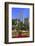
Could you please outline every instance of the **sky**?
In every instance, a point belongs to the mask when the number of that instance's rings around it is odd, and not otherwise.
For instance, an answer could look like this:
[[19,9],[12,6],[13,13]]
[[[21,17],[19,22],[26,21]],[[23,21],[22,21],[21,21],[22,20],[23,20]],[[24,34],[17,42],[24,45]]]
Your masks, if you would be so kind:
[[22,18],[25,19],[23,18],[28,18],[29,16],[29,8],[12,8],[12,19],[16,19],[16,18],[21,20],[22,22]]

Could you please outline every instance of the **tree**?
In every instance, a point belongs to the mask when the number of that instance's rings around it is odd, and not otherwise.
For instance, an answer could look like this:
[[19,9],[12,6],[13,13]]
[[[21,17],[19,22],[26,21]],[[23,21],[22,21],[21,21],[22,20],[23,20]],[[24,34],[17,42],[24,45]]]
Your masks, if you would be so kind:
[[12,25],[16,25],[16,20],[12,20]]

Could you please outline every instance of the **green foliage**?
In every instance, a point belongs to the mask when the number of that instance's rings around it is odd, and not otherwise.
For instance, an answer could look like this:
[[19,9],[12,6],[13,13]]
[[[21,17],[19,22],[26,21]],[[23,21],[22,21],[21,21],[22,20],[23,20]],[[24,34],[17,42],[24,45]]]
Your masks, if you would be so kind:
[[24,30],[29,30],[29,26],[24,26]]
[[18,24],[22,27],[23,26],[23,22],[21,22]]
[[19,26],[16,26],[16,30],[19,30]]
[[[19,22],[17,26],[16,26],[16,30],[19,30],[21,28],[22,29],[23,28],[23,30],[29,30],[29,26],[28,26],[24,24],[22,23],[24,22]],[[12,25],[15,25],[17,24],[17,20],[12,20]],[[24,26],[25,27],[23,27],[23,26]]]
[[12,25],[16,25],[16,20],[12,20]]

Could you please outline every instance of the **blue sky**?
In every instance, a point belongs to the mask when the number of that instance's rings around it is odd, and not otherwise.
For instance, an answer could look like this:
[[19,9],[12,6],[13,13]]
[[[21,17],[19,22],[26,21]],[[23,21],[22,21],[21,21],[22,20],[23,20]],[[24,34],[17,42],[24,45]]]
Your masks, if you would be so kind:
[[[29,8],[12,8],[12,19],[20,18],[22,20],[21,18],[23,18],[21,17],[25,18],[29,17]],[[22,15],[22,17],[19,16]],[[22,13],[22,14],[21,15],[21,13]]]

